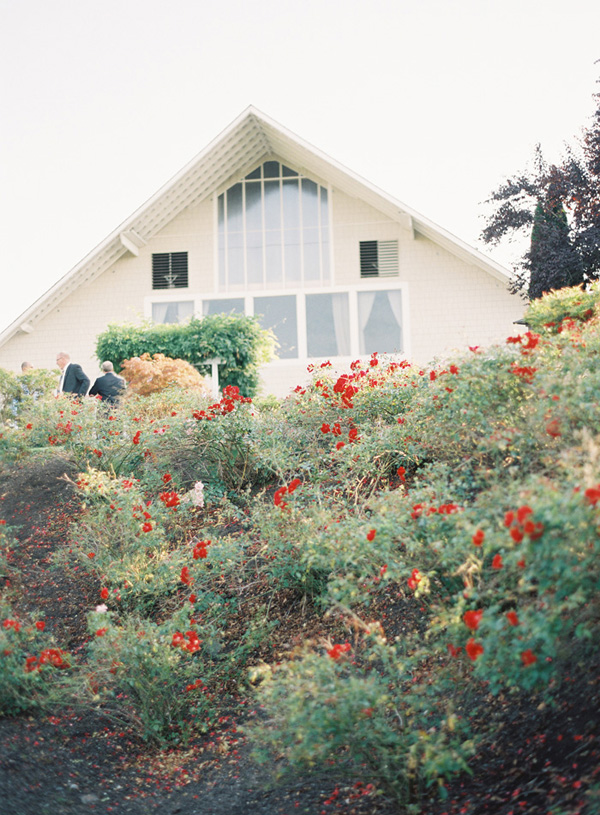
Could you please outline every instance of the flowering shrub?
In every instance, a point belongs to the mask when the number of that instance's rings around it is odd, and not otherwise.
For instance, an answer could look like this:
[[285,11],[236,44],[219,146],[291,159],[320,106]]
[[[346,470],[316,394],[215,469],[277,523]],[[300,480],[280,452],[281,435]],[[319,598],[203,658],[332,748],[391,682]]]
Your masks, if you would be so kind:
[[[304,776],[309,773],[340,769],[351,777],[376,782],[401,805],[416,800],[432,785],[443,791],[443,779],[466,767],[466,760],[473,752],[473,742],[467,738],[459,720],[441,700],[429,697],[425,703],[417,688],[407,691],[410,681],[406,665],[399,661],[395,649],[382,642],[370,642],[361,645],[361,664],[354,659],[349,644],[336,644],[320,652],[306,650],[299,659],[291,660],[261,675],[257,693],[265,718],[249,727],[257,760],[271,763],[274,755],[284,755],[288,768]],[[378,669],[369,667],[373,660]]]
[[584,323],[597,316],[597,310],[600,299],[600,289],[597,284],[593,284],[586,292],[579,286],[564,288],[548,293],[543,297],[534,300],[530,303],[524,318],[529,327],[534,331],[541,332],[560,333],[568,322]]
[[189,557],[184,544],[187,526],[194,509],[192,502],[183,502],[176,491],[161,491],[149,500],[136,479],[112,476],[95,470],[80,475],[77,483],[86,501],[86,512],[72,535],[71,546],[84,564],[106,577],[123,606],[141,609],[177,591],[176,577]]
[[[97,700],[102,699],[114,716],[136,727],[144,739],[161,744],[185,741],[193,731],[202,732],[209,728],[216,714],[218,703],[210,689],[215,671],[208,661],[201,659],[203,647],[208,639],[210,645],[215,633],[203,628],[201,641],[194,625],[182,615],[159,625],[147,619],[126,618],[115,621],[105,607],[99,606],[89,617],[89,629],[92,637],[89,652],[87,692]],[[177,625],[188,630],[185,635],[175,630]]]
[[45,622],[41,619],[36,620],[17,618],[12,614],[10,608],[5,606],[0,611],[0,715],[10,716],[34,708],[49,708],[68,697],[65,681],[65,674],[72,664],[70,655],[56,646],[54,640],[45,629]]

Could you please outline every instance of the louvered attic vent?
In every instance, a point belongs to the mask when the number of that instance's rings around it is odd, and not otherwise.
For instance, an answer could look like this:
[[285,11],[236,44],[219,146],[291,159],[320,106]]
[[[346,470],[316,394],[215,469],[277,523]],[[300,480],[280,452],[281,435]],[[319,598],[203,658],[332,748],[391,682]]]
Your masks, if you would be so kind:
[[398,240],[393,240],[389,241],[360,241],[360,274],[361,278],[398,276],[399,272],[398,247]]
[[160,253],[152,255],[152,289],[161,289],[184,288],[188,286],[188,252],[175,252],[173,253]]

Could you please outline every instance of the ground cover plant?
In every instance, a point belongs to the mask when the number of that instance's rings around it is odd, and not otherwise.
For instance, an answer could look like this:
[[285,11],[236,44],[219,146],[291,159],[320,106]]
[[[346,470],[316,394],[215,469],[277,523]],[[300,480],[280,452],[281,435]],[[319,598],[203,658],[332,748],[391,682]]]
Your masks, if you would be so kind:
[[[135,796],[149,795],[140,768],[157,761],[162,785],[151,801],[192,814],[201,795],[205,811],[387,813],[592,813],[600,801],[598,734],[600,595],[600,332],[595,293],[566,290],[534,303],[529,328],[490,348],[474,348],[422,368],[375,354],[339,375],[327,362],[315,366],[311,382],[280,402],[253,400],[228,387],[216,403],[205,392],[174,387],[150,396],[132,395],[111,413],[89,398],[77,403],[43,394],[18,406],[0,435],[2,472],[0,682],[0,760],[22,719],[62,728],[65,748],[83,750],[68,728],[90,720],[98,744],[101,731],[123,761],[105,756],[105,775],[120,779],[130,796],[120,800],[111,780],[92,803],[98,811],[147,811]],[[40,518],[26,521],[26,486],[37,490]],[[84,797],[60,787],[73,812],[84,810]],[[13,811],[28,812],[12,786]]]

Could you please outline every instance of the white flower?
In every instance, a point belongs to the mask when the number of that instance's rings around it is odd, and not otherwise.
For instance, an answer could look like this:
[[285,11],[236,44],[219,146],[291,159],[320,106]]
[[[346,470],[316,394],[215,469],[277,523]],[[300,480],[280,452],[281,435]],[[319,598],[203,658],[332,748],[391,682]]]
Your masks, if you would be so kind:
[[95,611],[98,613],[106,613],[108,609],[107,608],[106,604],[101,604],[97,606],[96,605]]
[[195,506],[202,508],[204,505],[204,485],[201,481],[197,481],[194,485],[192,497],[192,501]]

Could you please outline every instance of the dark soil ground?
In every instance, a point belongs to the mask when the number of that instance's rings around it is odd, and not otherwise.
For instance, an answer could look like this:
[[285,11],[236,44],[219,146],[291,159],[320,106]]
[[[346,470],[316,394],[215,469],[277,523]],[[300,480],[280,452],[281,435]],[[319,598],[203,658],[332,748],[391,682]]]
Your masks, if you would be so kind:
[[[295,813],[351,815],[389,815],[402,811],[366,783],[366,779],[315,778],[269,789],[265,772],[251,761],[248,747],[238,728],[250,711],[251,701],[242,699],[215,731],[183,750],[155,751],[96,710],[83,713],[70,710],[0,719],[0,815],[74,815],[100,813],[207,815],[291,815]],[[556,708],[545,707],[528,700],[519,705],[514,698],[490,700],[485,716],[497,722],[494,740],[484,742],[471,763],[472,774],[460,777],[447,786],[448,799],[426,798],[416,810],[424,815],[592,815],[600,814],[600,747],[598,740],[599,663],[569,678]],[[17,528],[18,545],[12,550],[9,573],[0,577],[0,591],[9,592],[16,612],[42,614],[61,647],[75,654],[83,650],[87,637],[85,614],[98,602],[99,582],[84,571],[58,571],[50,567],[51,554],[65,543],[69,523],[78,515],[78,504],[64,472],[73,475],[64,459],[57,458],[47,463],[0,472],[0,519]],[[320,618],[309,609],[300,609],[284,594],[279,598],[282,622],[274,648],[283,650],[300,639],[335,635],[339,620]],[[391,591],[374,613],[382,622],[386,634],[396,637],[419,619],[400,593]]]

